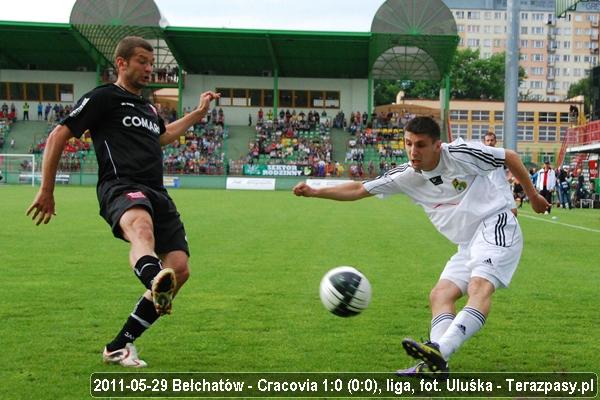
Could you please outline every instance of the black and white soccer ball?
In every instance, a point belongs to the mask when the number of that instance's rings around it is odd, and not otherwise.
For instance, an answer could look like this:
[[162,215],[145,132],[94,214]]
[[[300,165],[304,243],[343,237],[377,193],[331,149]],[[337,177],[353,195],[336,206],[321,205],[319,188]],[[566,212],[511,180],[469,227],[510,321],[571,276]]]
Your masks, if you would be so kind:
[[357,315],[367,308],[370,302],[372,293],[371,286],[366,276],[355,268],[350,266],[341,266],[328,271],[321,281],[320,286],[320,299],[327,310],[340,317],[349,317]]

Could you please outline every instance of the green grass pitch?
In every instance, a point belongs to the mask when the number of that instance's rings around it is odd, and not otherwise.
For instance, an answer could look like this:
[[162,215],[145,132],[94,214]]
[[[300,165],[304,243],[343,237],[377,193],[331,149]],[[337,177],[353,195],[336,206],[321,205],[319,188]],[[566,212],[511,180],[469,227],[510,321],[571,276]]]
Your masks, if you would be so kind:
[[[148,371],[262,371],[392,371],[412,364],[399,345],[404,336],[427,337],[430,319],[428,293],[455,247],[436,232],[420,209],[403,196],[346,203],[296,197],[287,191],[261,192],[171,189],[185,224],[192,253],[192,276],[174,303],[173,315],[161,319],[136,342],[142,356],[149,364]],[[1,223],[0,236],[0,340],[2,351],[0,366],[0,399],[89,398],[89,377],[92,372],[123,370],[102,364],[100,351],[121,327],[143,289],[127,265],[128,244],[113,238],[108,227],[99,215],[95,191],[92,187],[58,187],[56,191],[57,216],[49,225],[37,227],[24,215],[36,192],[32,187],[0,185]],[[556,221],[547,216],[535,216],[526,204],[519,219],[525,236],[525,250],[510,288],[496,293],[486,326],[453,356],[451,367],[453,371],[600,371],[600,212],[596,210],[553,210]],[[318,286],[325,271],[339,265],[354,265],[367,275],[374,289],[371,305],[362,315],[344,320],[326,312],[319,301]]]

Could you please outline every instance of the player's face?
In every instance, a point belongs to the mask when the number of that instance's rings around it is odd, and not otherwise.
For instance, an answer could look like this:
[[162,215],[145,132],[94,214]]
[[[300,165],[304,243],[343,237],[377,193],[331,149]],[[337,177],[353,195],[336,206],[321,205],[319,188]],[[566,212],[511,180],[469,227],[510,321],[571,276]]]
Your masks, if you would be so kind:
[[404,138],[405,149],[412,166],[416,169],[427,171],[435,169],[439,162],[441,149],[441,140],[435,140],[426,134],[417,134],[407,131],[406,130]]
[[496,137],[492,135],[489,135],[484,137],[484,144],[487,146],[495,147],[497,142]]
[[144,89],[150,81],[153,69],[154,59],[153,53],[138,46],[129,60],[121,59],[122,61],[119,65],[121,69],[120,74],[122,74],[126,83],[137,89]]

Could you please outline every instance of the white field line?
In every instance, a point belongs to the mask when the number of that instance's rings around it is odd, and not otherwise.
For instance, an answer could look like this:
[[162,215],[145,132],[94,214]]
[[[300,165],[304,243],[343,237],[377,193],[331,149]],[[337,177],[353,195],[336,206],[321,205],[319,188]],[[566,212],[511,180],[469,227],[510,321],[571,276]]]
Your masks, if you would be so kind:
[[524,217],[544,222],[554,224],[565,226],[576,229],[584,230],[589,232],[600,233],[600,230],[581,226],[559,222],[555,220],[548,219],[540,217],[535,216],[526,212],[519,210],[518,213],[518,217]]

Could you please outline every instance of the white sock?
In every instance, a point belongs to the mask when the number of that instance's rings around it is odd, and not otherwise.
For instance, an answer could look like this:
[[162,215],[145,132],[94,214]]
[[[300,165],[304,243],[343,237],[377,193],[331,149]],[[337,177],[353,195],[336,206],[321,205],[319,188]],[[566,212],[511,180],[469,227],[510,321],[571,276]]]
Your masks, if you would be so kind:
[[455,317],[455,314],[449,313],[441,313],[436,316],[431,320],[430,341],[438,343],[441,338],[451,324]]
[[445,359],[448,360],[453,353],[467,340],[482,328],[486,319],[482,313],[474,308],[468,306],[463,308],[463,310],[459,312],[451,325],[439,340],[440,351]]

